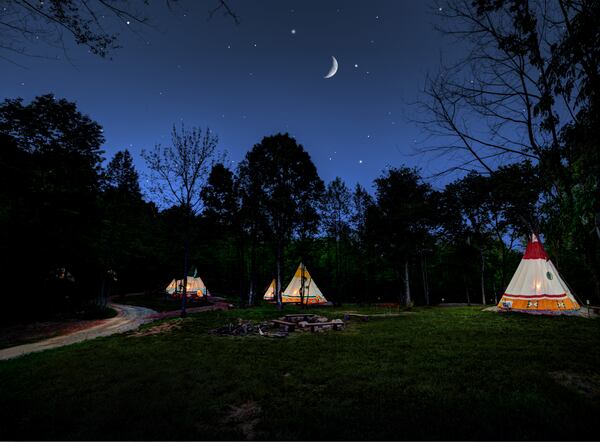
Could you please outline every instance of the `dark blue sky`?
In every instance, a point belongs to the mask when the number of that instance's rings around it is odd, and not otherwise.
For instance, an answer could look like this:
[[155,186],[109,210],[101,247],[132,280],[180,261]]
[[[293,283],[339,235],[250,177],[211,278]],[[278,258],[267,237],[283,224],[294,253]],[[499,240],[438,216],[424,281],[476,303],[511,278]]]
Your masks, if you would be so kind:
[[[213,0],[193,1],[187,0],[170,12],[163,2],[155,2],[146,12],[154,27],[128,25],[107,17],[110,26],[117,26],[123,48],[113,51],[111,61],[88,54],[87,48],[68,45],[69,63],[61,51],[36,48],[61,58],[57,60],[25,58],[19,60],[26,68],[2,63],[2,96],[30,98],[48,92],[77,102],[80,109],[104,126],[106,158],[122,148],[131,149],[139,169],[144,170],[141,149],[168,142],[172,123],[209,127],[220,136],[220,149],[228,151],[232,166],[263,136],[279,132],[289,132],[309,151],[322,178],[328,181],[339,175],[352,187],[357,181],[371,189],[372,180],[388,165],[405,165],[422,167],[425,177],[446,167],[440,160],[415,154],[415,148],[423,137],[420,128],[410,121],[418,110],[411,104],[423,87],[426,74],[436,70],[441,56],[451,60],[458,50],[432,29],[436,18],[430,11],[431,3],[423,1],[339,1],[229,0],[242,21],[237,27],[230,18],[216,15],[209,21],[207,12],[214,4]],[[323,79],[331,66],[331,55],[339,60],[339,71],[333,78]]]

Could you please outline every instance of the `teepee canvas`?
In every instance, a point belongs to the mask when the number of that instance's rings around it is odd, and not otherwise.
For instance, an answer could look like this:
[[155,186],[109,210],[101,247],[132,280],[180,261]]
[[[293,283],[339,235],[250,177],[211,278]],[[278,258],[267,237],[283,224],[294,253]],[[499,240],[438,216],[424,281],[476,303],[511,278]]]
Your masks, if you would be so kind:
[[[325,298],[308,271],[304,265],[301,262],[287,288],[282,292],[282,303],[294,303],[315,304],[322,304],[327,303],[327,299]],[[302,279],[304,282],[304,294],[301,293],[302,283]]]
[[[193,275],[188,276],[187,281],[186,294],[189,296],[209,296],[210,294],[201,278],[197,275],[197,271],[195,269]],[[169,284],[166,289],[167,293],[172,296],[180,296],[183,291],[183,279],[173,279]]]
[[499,309],[505,311],[517,311],[536,314],[576,314],[580,307],[548,256],[537,236],[533,234],[522,259],[515,273],[498,305]]
[[263,297],[264,300],[269,301],[275,301],[275,279],[273,279],[270,284],[265,293]]

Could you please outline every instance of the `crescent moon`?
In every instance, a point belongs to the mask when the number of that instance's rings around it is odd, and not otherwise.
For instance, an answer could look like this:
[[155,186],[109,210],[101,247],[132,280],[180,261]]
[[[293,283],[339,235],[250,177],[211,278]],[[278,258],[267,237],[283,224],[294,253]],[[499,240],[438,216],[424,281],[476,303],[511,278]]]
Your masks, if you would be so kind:
[[328,73],[324,78],[327,79],[332,77],[337,73],[338,67],[338,63],[335,57],[333,55],[332,58],[332,65]]

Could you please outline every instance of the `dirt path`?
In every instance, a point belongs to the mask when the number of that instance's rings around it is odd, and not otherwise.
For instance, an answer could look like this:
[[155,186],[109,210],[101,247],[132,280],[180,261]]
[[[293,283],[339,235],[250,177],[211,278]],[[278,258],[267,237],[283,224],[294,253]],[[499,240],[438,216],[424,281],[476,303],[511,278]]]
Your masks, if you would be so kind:
[[37,342],[21,345],[0,350],[0,360],[4,360],[31,353],[59,347],[103,336],[108,336],[113,334],[125,332],[136,329],[142,324],[156,320],[150,316],[158,313],[153,310],[144,307],[116,304],[110,304],[110,307],[114,309],[118,312],[117,316],[104,320],[99,324],[88,328],[64,335],[55,337]]

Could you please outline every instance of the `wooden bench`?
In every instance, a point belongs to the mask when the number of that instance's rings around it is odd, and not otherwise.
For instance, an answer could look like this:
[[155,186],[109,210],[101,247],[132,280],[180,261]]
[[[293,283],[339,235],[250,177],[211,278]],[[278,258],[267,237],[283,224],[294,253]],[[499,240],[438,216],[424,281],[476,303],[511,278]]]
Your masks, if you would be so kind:
[[344,325],[344,323],[334,322],[316,322],[314,323],[309,323],[304,327],[306,327],[310,328],[311,332],[315,332],[317,328],[319,328],[325,326],[332,326],[333,329],[337,331],[342,329]]
[[308,321],[309,318],[312,318],[316,316],[313,314],[287,314],[289,315],[284,315],[286,321],[294,321],[295,319],[295,322],[302,321]]
[[271,322],[276,325],[278,325],[285,328],[285,330],[289,332],[293,332],[297,324],[293,322],[278,320],[272,320]]
[[367,322],[369,319],[369,315],[354,313],[345,313],[344,316],[344,320],[348,320],[353,317],[361,319],[363,322]]

